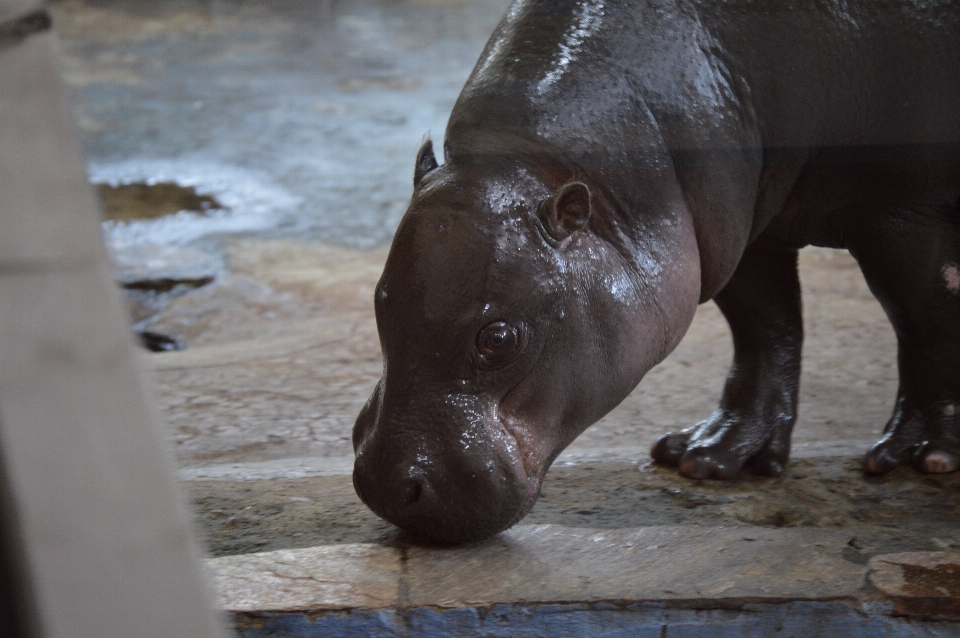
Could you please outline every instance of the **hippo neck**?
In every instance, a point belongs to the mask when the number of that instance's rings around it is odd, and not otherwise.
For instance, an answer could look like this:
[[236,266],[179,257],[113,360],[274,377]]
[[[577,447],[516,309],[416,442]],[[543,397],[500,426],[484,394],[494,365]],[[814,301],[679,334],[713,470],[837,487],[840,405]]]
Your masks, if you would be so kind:
[[[746,86],[729,82],[712,35],[687,0],[630,1],[619,11],[604,8],[602,0],[522,0],[514,4],[494,34],[454,108],[446,133],[451,156],[497,146],[501,152],[553,155],[579,179],[589,179],[607,191],[611,217],[620,221],[619,227],[628,237],[643,238],[666,219],[678,219],[680,204],[692,220],[699,254],[701,302],[714,296],[726,283],[755,232],[753,214],[759,178],[760,141]],[[617,56],[610,56],[610,43],[617,43]]]

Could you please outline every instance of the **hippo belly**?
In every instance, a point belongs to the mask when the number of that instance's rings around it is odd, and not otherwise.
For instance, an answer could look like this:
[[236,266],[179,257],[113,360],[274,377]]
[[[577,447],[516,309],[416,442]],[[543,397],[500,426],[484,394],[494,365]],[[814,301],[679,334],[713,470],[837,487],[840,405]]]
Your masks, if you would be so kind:
[[379,515],[421,538],[443,542],[478,541],[514,524],[532,508],[549,465],[581,432],[617,405],[682,338],[699,303],[714,299],[731,326],[736,354],[718,410],[704,421],[654,443],[652,457],[692,478],[731,478],[746,468],[763,475],[780,475],[788,461],[796,407],[803,333],[796,251],[809,244],[850,249],[897,332],[900,390],[885,436],[867,453],[865,470],[876,474],[909,463],[926,472],[949,472],[960,468],[960,35],[960,8],[950,2],[773,3],[747,0],[517,0],[497,27],[451,113],[440,165],[428,140],[415,159],[413,199],[398,229],[374,297],[385,372],[354,426],[355,484],[359,497]]

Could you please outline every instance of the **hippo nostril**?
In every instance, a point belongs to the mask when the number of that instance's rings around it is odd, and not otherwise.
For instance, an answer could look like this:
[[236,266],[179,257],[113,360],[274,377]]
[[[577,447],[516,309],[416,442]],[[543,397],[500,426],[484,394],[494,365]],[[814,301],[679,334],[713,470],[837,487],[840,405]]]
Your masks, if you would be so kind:
[[414,505],[419,499],[422,492],[422,485],[419,479],[411,479],[407,484],[404,493],[404,500],[407,505]]

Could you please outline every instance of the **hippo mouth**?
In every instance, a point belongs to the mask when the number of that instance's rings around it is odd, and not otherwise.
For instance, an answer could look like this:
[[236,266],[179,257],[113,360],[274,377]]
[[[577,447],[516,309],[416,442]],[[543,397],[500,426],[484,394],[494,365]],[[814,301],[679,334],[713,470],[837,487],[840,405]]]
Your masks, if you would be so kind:
[[517,418],[499,416],[496,420],[503,429],[504,434],[508,437],[510,447],[519,465],[518,474],[530,483],[530,489],[534,489],[534,500],[539,493],[540,486],[549,466],[549,454],[545,453],[544,446],[530,433],[530,428]]
[[362,467],[362,457],[358,457],[353,476],[354,487],[361,500],[377,515],[400,528],[420,542],[442,545],[457,545],[485,540],[512,526],[526,515],[536,502],[540,483],[535,480],[525,480],[514,489],[496,494],[482,494],[485,490],[482,484],[466,485],[461,489],[442,484],[438,481],[409,475],[393,484],[399,487],[394,498],[386,501],[381,495],[382,489],[368,478],[368,474]]
[[473,436],[468,444],[454,445],[451,440],[439,441],[424,437],[408,438],[409,429],[385,421],[376,396],[360,414],[357,427],[366,433],[357,449],[353,478],[355,490],[362,501],[379,516],[421,541],[439,544],[460,544],[484,540],[513,525],[528,513],[537,500],[545,468],[537,461],[537,446],[531,446],[527,430],[512,419],[500,419],[496,408],[487,410],[473,425]]

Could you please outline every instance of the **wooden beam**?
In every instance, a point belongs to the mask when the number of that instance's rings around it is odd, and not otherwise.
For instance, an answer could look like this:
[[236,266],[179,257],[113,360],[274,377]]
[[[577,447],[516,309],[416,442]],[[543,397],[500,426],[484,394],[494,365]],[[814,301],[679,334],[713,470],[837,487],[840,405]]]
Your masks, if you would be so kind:
[[101,240],[98,209],[86,178],[85,167],[56,65],[53,32],[44,28],[43,6],[34,1],[0,0],[0,43],[0,505],[3,509],[3,577],[13,584],[13,594],[0,602],[18,610],[14,631],[24,636],[104,638],[211,638],[222,634],[199,568],[197,551],[149,401],[127,320],[110,273]]

